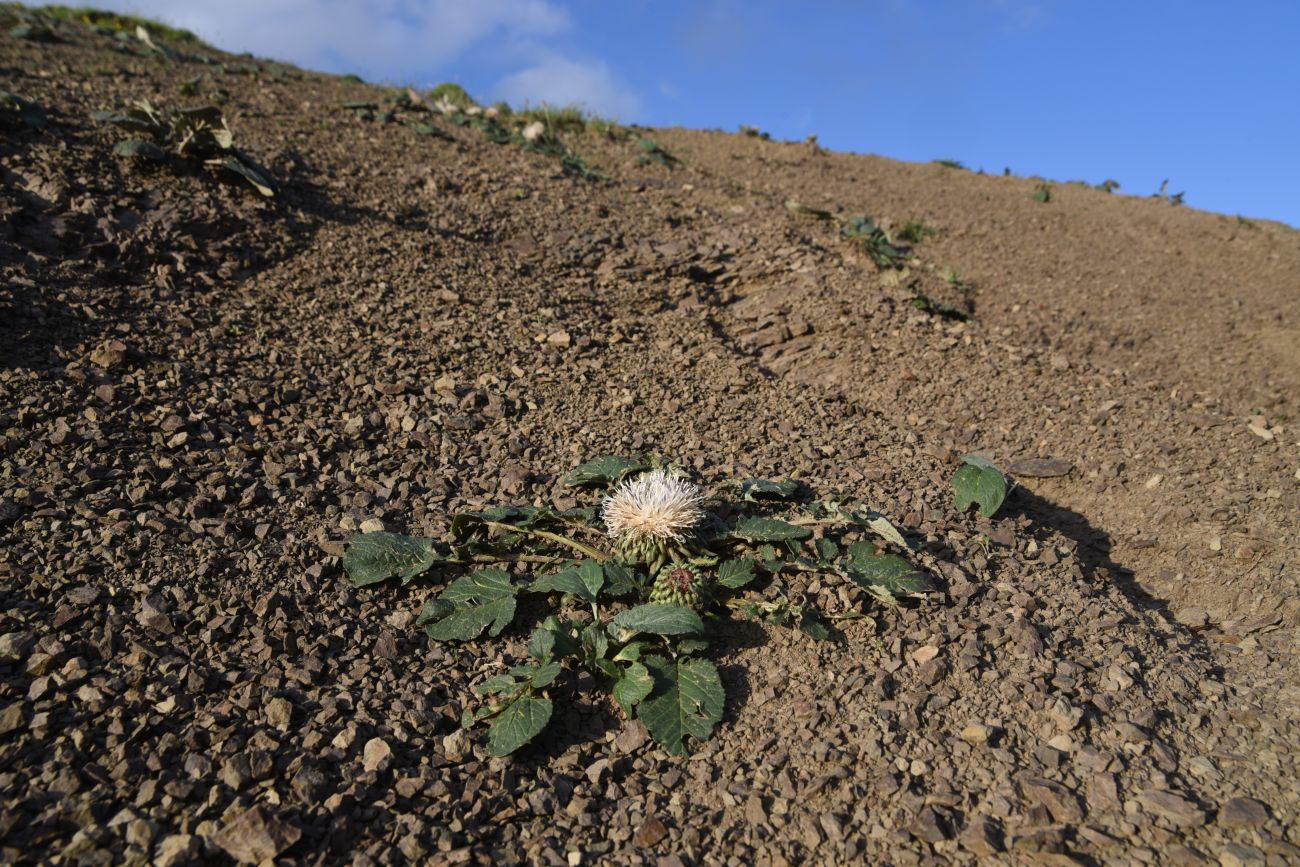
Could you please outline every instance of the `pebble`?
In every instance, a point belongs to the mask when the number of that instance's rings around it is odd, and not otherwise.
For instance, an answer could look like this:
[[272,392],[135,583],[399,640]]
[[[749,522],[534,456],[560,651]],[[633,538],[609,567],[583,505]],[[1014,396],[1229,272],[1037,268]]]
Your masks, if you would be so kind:
[[153,864],[157,867],[182,867],[196,862],[200,849],[199,837],[191,834],[176,834],[164,838],[159,844],[155,852]]
[[380,738],[373,738],[366,743],[363,752],[363,767],[368,771],[381,772],[387,769],[392,763],[392,751],[387,742]]
[[1260,801],[1247,797],[1234,797],[1224,803],[1218,813],[1218,822],[1226,827],[1234,828],[1241,827],[1255,827],[1266,823],[1270,815],[1267,806]]

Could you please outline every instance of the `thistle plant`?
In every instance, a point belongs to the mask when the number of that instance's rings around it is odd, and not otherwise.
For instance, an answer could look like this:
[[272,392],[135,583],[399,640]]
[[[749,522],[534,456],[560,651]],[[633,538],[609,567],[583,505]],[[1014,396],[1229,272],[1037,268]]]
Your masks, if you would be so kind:
[[[565,486],[599,492],[593,503],[563,511],[537,506],[503,506],[453,515],[446,539],[438,540],[380,532],[354,536],[344,558],[344,568],[356,588],[397,578],[403,585],[431,570],[443,580],[441,590],[426,600],[415,622],[435,641],[466,641],[498,636],[520,620],[534,623],[527,645],[528,659],[479,684],[461,725],[488,724],[488,750],[495,755],[511,754],[538,735],[551,720],[553,696],[576,688],[578,669],[590,672],[624,718],[641,720],[653,738],[672,754],[685,755],[689,739],[706,741],[722,718],[726,692],[714,664],[708,658],[709,636],[726,617],[742,617],[795,628],[812,639],[830,640],[835,621],[865,618],[858,600],[846,611],[824,611],[799,589],[801,573],[836,577],[884,604],[928,596],[935,587],[907,556],[909,543],[886,518],[869,510],[848,508],[842,501],[814,502],[797,483],[751,479],[721,483],[704,492],[680,466],[654,459],[605,456],[586,462],[563,477]],[[521,612],[517,600],[527,594],[541,601]]]

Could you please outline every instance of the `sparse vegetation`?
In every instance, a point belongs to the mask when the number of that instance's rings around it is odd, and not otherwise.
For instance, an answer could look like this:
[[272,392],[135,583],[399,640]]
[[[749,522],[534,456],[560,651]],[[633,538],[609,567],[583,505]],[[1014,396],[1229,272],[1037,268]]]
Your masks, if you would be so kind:
[[[208,47],[201,39],[189,30],[173,27],[162,22],[138,16],[84,7],[72,7],[60,5],[47,5],[29,11],[55,20],[76,22],[106,33],[122,33],[134,37],[138,28],[143,28],[170,42],[183,43],[198,47]],[[22,8],[12,4],[10,8]]]
[[934,236],[938,232],[923,222],[914,220],[905,222],[896,232],[895,237],[900,241],[911,244],[921,243],[925,238]]
[[908,250],[893,243],[883,228],[877,225],[871,217],[859,216],[852,219],[841,228],[841,235],[846,238],[861,239],[866,253],[879,268],[892,268],[900,266],[907,258]]
[[218,170],[224,177],[237,177],[247,183],[263,196],[274,196],[274,187],[264,173],[233,148],[233,135],[220,109],[212,106],[160,110],[146,100],[139,100],[125,112],[103,111],[95,113],[96,120],[138,135],[146,135],[149,139],[131,138],[118,142],[113,152],[120,156],[157,162],[165,160],[169,152],[179,157],[196,161],[206,167]]
[[652,162],[671,168],[679,162],[677,158],[664,148],[648,138],[639,136],[637,140],[639,145],[643,152],[638,159],[638,163],[645,164]]
[[1050,185],[1046,183],[1037,183],[1031,197],[1036,201],[1040,203],[1047,203],[1051,201],[1052,194]]
[[0,89],[0,123],[6,126],[23,126],[33,129],[42,129],[47,125],[48,119],[42,107],[35,103]]
[[[933,582],[896,551],[909,552],[908,542],[886,518],[871,511],[846,509],[842,503],[805,503],[788,514],[804,492],[798,483],[751,479],[722,486],[709,498],[676,465],[652,459],[605,456],[588,461],[565,476],[566,486],[604,490],[600,504],[557,512],[543,507],[507,506],[455,515],[448,538],[442,542],[379,532],[355,536],[343,563],[354,586],[361,587],[395,578],[405,584],[428,570],[479,568],[454,580],[425,604],[416,621],[436,641],[465,641],[501,635],[517,619],[520,594],[538,596],[545,613],[526,644],[529,659],[477,685],[478,706],[464,710],[462,727],[487,722],[489,752],[502,756],[516,751],[545,729],[553,712],[552,693],[572,691],[582,680],[564,675],[584,671],[606,690],[624,717],[642,720],[651,736],[672,754],[685,754],[689,738],[706,741],[721,718],[726,695],[715,665],[704,657],[713,620],[728,613],[798,630],[818,641],[831,638],[833,620],[864,617],[857,607],[834,613],[822,612],[793,589],[788,578],[800,572],[837,580],[887,605],[934,591]],[[522,580],[491,563],[505,563],[532,576]]]
[[937,159],[932,161],[935,164],[947,168],[964,170],[966,167],[961,161],[950,159]]

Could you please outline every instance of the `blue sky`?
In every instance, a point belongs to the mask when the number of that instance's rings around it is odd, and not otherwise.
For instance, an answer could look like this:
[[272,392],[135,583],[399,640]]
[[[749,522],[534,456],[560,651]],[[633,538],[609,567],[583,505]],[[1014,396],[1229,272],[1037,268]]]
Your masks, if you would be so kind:
[[577,103],[627,122],[732,130],[750,124],[786,140],[815,134],[825,147],[917,161],[951,157],[973,168],[1066,180],[1119,180],[1122,194],[1149,195],[1168,177],[1170,192],[1184,191],[1191,207],[1300,223],[1300,4],[1292,0],[1244,0],[1238,4],[1164,0],[887,0],[776,2],[724,0],[254,0],[99,0],[102,6],[149,15],[193,30],[216,45],[337,73],[354,72],[370,80],[426,85],[454,79],[482,101]]

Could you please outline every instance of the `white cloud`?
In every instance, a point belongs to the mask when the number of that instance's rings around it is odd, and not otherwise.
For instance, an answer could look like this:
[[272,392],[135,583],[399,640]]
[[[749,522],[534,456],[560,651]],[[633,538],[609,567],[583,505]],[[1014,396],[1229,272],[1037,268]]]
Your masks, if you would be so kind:
[[547,0],[273,0],[100,0],[94,5],[151,17],[191,30],[220,48],[294,63],[309,68],[358,73],[369,79],[426,84],[415,76],[427,77],[458,58],[470,48],[489,38],[502,42],[527,42],[561,33],[571,26],[567,12]]
[[623,84],[603,61],[581,62],[555,56],[545,57],[535,64],[500,80],[494,91],[495,97],[515,105],[547,103],[560,106],[577,105],[589,111],[623,120],[634,120],[642,110],[641,102],[637,95]]

